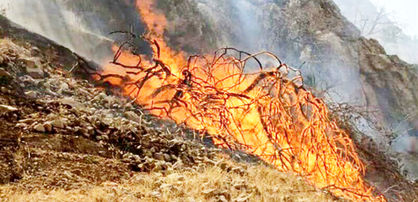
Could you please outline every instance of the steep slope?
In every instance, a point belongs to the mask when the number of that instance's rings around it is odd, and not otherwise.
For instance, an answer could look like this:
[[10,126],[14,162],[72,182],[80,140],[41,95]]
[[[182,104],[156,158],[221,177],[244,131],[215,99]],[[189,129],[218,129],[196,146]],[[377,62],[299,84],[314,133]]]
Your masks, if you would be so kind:
[[238,152],[222,151],[213,147],[209,141],[194,137],[194,133],[170,122],[158,120],[144,112],[130,101],[123,97],[111,94],[104,88],[97,88],[87,81],[74,76],[83,74],[83,64],[92,67],[93,63],[88,64],[81,58],[67,49],[47,39],[17,27],[0,15],[0,176],[0,201],[48,201],[101,200],[180,201],[190,200],[207,201],[269,201],[273,200],[320,201],[331,201],[338,200],[329,194],[315,189],[299,177],[289,174],[279,173],[274,169],[263,164],[255,158]]
[[[275,52],[287,63],[297,67],[301,67],[307,78],[306,82],[316,88],[329,92],[325,96],[341,102],[365,106],[372,110],[378,109],[379,120],[384,126],[404,118],[408,114],[416,114],[417,106],[417,98],[414,89],[417,81],[414,67],[403,62],[393,56],[387,56],[382,48],[373,40],[368,40],[359,36],[359,31],[341,16],[336,6],[330,0],[309,1],[303,0],[253,1],[241,0],[234,3],[227,1],[182,0],[176,1],[158,0],[159,8],[164,11],[170,21],[168,29],[167,39],[174,48],[191,52],[189,53],[212,51],[212,47],[232,46],[251,51],[267,49]],[[384,145],[389,144],[394,137],[381,133],[372,134],[366,133],[374,138],[377,143]],[[414,160],[411,167],[405,167],[409,173],[404,173],[412,180],[416,180]]]

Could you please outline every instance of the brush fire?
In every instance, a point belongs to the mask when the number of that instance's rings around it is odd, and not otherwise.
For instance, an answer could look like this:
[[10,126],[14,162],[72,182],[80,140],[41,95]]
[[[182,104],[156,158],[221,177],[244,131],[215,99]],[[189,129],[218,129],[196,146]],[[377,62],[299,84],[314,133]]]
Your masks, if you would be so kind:
[[[124,95],[128,96],[152,114],[163,119],[169,119],[195,130],[210,135],[218,147],[234,150],[241,150],[258,157],[282,172],[293,172],[303,177],[314,186],[331,191],[334,195],[353,200],[386,201],[382,195],[375,193],[374,188],[363,179],[365,168],[355,149],[353,142],[345,131],[339,128],[335,122],[329,118],[329,112],[325,103],[303,87],[303,79],[298,71],[286,65],[276,56],[269,52],[252,54],[232,48],[217,49],[213,54],[187,56],[184,52],[175,51],[168,46],[163,37],[167,22],[165,16],[153,7],[153,0],[137,1],[138,10],[149,31],[143,38],[149,42],[153,51],[153,57],[131,54],[125,47],[129,42],[113,47],[115,54],[113,61],[105,66],[101,72],[94,74],[94,79],[106,82],[121,89]],[[260,58],[270,61],[266,66]]]

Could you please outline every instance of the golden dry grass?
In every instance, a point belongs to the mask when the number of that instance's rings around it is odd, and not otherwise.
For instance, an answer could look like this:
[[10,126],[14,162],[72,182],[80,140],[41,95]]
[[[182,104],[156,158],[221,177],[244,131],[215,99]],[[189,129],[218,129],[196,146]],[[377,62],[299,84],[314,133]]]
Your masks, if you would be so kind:
[[165,173],[156,172],[150,173],[137,173],[132,177],[119,183],[107,182],[97,186],[86,185],[79,188],[70,190],[58,189],[51,190],[43,189],[31,193],[22,189],[17,188],[12,185],[5,185],[0,187],[0,197],[5,201],[334,201],[335,199],[329,194],[315,189],[307,184],[300,178],[294,175],[290,174],[281,173],[269,167],[262,165],[252,165],[240,171],[227,171],[219,166],[207,166],[195,169],[188,169],[180,171],[169,171]]

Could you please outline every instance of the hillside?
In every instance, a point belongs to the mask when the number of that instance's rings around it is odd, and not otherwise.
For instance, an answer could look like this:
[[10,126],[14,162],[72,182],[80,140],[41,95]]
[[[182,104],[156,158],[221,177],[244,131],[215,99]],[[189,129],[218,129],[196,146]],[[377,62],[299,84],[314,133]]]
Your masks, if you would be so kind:
[[84,65],[90,65],[68,50],[44,38],[16,27],[0,16],[2,30],[0,34],[0,123],[0,199],[7,201],[69,201],[80,200],[84,201],[99,200],[183,201],[188,200],[207,201],[249,201],[272,200],[309,201],[315,200],[328,201],[338,200],[326,192],[317,190],[295,175],[281,173],[250,156],[238,152],[224,151],[214,148],[209,140],[202,141],[195,133],[165,121],[160,121],[145,113],[131,101],[116,95],[108,94],[105,89],[97,88],[86,80],[76,76]]
[[[5,174],[0,178],[4,184],[0,189],[0,196],[12,201],[28,197],[42,198],[49,197],[59,200],[65,198],[117,200],[123,199],[162,200],[181,199],[243,201],[276,200],[283,201],[340,200],[309,185],[302,179],[291,174],[283,174],[266,165],[255,157],[236,151],[215,149],[209,137],[199,138],[196,132],[167,120],[162,121],[142,110],[134,101],[120,95],[114,87],[92,80],[84,70],[100,70],[103,63],[91,55],[98,51],[101,59],[109,55],[112,41],[122,41],[124,35],[108,36],[108,31],[130,31],[139,36],[144,30],[135,10],[135,1],[123,1],[107,4],[104,0],[93,10],[83,9],[83,5],[95,4],[94,0],[84,1],[57,1],[64,9],[80,16],[84,30],[66,29],[74,39],[70,49],[64,48],[60,38],[50,40],[22,29],[0,16],[1,57],[2,104],[3,133],[0,138],[2,170]],[[388,54],[376,40],[363,38],[358,30],[342,16],[334,3],[329,0],[310,1],[304,0],[256,1],[240,0],[235,3],[227,1],[185,0],[174,1],[158,0],[157,10],[165,15],[168,21],[164,36],[170,47],[188,54],[204,54],[221,47],[234,47],[251,52],[270,49],[288,64],[301,69],[307,88],[330,105],[332,119],[338,120],[339,126],[348,131],[366,168],[366,181],[390,201],[409,201],[416,198],[418,189],[416,182],[418,170],[413,132],[418,131],[417,124],[418,97],[416,90],[418,73],[416,67]],[[135,52],[148,53],[150,48],[142,41],[134,41]],[[401,121],[407,122],[405,128],[394,130]],[[396,153],[395,146],[403,148],[401,154]],[[54,24],[54,18],[44,22]],[[401,139],[408,144],[399,144]],[[409,134],[406,128],[413,128]]]

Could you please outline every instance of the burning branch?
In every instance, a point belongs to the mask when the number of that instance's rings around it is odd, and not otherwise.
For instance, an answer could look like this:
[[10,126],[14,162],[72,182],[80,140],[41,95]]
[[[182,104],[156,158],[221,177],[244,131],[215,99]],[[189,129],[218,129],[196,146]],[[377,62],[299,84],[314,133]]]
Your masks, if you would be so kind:
[[[174,58],[173,53],[167,54],[156,40],[148,40],[154,47],[154,57],[150,62],[140,55],[136,56],[123,50],[123,45],[115,50],[114,60],[104,69],[99,78],[121,88],[125,95],[129,96],[151,113],[161,118],[168,118],[194,129],[206,132],[212,136],[214,143],[220,147],[231,149],[240,149],[257,156],[282,171],[296,172],[318,187],[326,188],[338,196],[359,200],[384,200],[383,196],[375,196],[372,189],[363,179],[364,167],[355,150],[354,144],[346,133],[338,127],[336,123],[329,119],[328,109],[322,100],[315,97],[301,85],[297,85],[296,81],[303,81],[299,71],[289,67],[273,54],[268,52],[252,54],[232,48],[220,49],[212,55],[188,57],[187,62],[177,61],[176,66],[166,63]],[[263,67],[259,56],[267,56],[279,65],[270,69]],[[246,70],[249,60],[254,60],[257,65],[257,72],[251,73]],[[293,78],[287,77],[291,73],[297,76]]]

